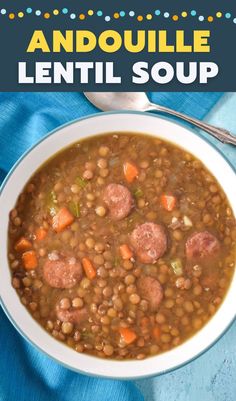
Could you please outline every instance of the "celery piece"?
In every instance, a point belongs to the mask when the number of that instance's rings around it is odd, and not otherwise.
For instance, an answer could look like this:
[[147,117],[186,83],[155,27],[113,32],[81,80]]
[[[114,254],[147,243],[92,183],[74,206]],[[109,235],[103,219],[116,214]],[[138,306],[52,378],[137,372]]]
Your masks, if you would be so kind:
[[80,187],[81,188],[85,188],[88,182],[87,180],[82,177],[78,176],[77,178],[76,176],[76,182]]
[[80,217],[80,207],[79,203],[72,201],[69,204],[69,209],[72,214],[76,217],[78,217],[76,218]]
[[171,262],[171,266],[175,274],[175,275],[180,276],[183,274],[183,269],[181,260],[178,258],[172,261]]

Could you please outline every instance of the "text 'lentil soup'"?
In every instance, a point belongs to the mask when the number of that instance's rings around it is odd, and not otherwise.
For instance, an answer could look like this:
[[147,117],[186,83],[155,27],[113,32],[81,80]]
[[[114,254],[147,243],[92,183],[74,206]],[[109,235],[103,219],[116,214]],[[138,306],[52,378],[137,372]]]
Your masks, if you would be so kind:
[[111,133],[85,139],[58,153],[35,173],[18,198],[16,206],[10,213],[9,234],[9,262],[12,272],[12,284],[20,298],[31,314],[50,334],[76,350],[97,356],[118,359],[142,359],[168,350],[182,343],[205,325],[218,308],[228,289],[234,272],[236,231],[235,219],[226,197],[216,180],[199,160],[175,145],[147,135],[127,133]]

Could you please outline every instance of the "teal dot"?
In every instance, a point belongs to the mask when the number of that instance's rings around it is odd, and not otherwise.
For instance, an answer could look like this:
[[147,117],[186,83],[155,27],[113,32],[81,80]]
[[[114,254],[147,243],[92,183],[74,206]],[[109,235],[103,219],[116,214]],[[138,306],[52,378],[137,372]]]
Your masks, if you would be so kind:
[[41,15],[41,11],[40,10],[36,10],[35,13],[36,16],[40,16]]
[[197,14],[195,10],[192,10],[191,12],[191,16],[196,16],[196,14]]
[[99,16],[99,17],[103,15],[103,13],[100,9],[98,12],[97,10],[97,16]]
[[28,14],[32,13],[32,7],[31,9],[30,7],[26,9],[26,11]]
[[125,11],[120,11],[120,16],[123,17],[125,16]]
[[164,18],[168,18],[169,17],[169,13],[167,12],[164,13]]
[[63,14],[67,14],[68,13],[68,9],[67,8],[63,8],[62,11]]
[[227,19],[231,18],[231,13],[226,13],[225,16],[226,20]]
[[198,20],[199,18],[199,21],[204,21],[204,16],[199,16]]
[[159,16],[161,14],[160,10],[155,10],[155,15]]
[[130,17],[134,17],[135,13],[134,11],[130,11],[129,14]]
[[6,14],[6,9],[1,9],[1,14],[4,15]]

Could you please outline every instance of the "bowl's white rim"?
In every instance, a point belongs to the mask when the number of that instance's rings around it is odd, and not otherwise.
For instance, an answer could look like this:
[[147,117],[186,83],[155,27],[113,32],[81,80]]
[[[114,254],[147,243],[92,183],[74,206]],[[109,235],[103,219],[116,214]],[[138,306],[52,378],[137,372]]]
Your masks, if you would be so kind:
[[[122,375],[122,365],[129,365],[130,369],[135,366],[141,368],[142,361],[122,361],[100,360],[102,366],[104,362],[109,365],[119,365],[119,370],[121,373],[118,373],[116,368],[116,374],[112,373],[112,366],[104,372],[98,372],[87,370],[82,370],[63,361],[64,360],[54,356],[41,346],[36,343],[24,333],[8,310],[0,291],[0,303],[4,311],[14,326],[18,331],[29,343],[33,344],[36,348],[64,366],[70,369],[83,374],[88,374],[92,376],[117,379],[139,379],[164,374],[176,370],[194,360],[213,346],[226,332],[235,320],[236,312],[231,318],[226,327],[214,336],[214,340],[209,343],[191,357],[176,365],[166,369],[156,372],[153,368],[151,373],[145,374],[146,373],[135,374],[129,373],[124,376]],[[55,129],[42,138],[21,156],[12,168],[3,182],[0,189],[0,201],[1,199],[1,195],[9,179],[25,157],[42,142],[43,142],[52,135],[73,124],[86,120],[96,118],[102,116],[135,114],[144,116],[147,115],[167,122],[173,126],[178,126],[190,134],[198,138],[217,152],[219,157],[224,160],[224,161],[235,175],[235,169],[220,150],[209,141],[194,131],[179,123],[174,122],[168,118],[150,113],[135,112],[129,111],[119,111],[115,112],[110,112],[99,114],[91,115],[73,120]],[[90,359],[92,363],[97,358],[86,355],[85,360]],[[154,356],[143,361],[152,361],[158,358],[158,356]],[[61,343],[63,347],[69,348]],[[168,354],[172,351],[164,353]],[[144,130],[141,131],[145,134]],[[47,336],[52,337],[47,334]]]

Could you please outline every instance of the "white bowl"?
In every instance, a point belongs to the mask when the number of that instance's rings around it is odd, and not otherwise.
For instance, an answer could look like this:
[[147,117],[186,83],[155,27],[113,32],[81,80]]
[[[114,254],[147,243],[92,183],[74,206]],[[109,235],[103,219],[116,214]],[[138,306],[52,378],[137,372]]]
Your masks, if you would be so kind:
[[232,322],[235,316],[236,275],[235,274],[226,297],[218,311],[208,323],[196,334],[181,345],[160,355],[151,357],[144,360],[120,361],[102,359],[78,353],[62,343],[57,341],[44,330],[39,325],[20,302],[18,295],[11,285],[11,276],[7,256],[7,237],[9,212],[14,207],[17,197],[34,172],[48,159],[55,153],[67,146],[83,138],[109,132],[123,132],[146,133],[174,143],[190,152],[202,161],[216,178],[227,195],[236,216],[236,198],[235,194],[236,182],[236,176],[233,169],[222,155],[211,145],[196,134],[180,125],[152,114],[145,114],[133,112],[119,112],[98,114],[72,122],[51,133],[37,144],[18,161],[9,174],[2,187],[0,195],[1,224],[0,237],[0,291],[2,306],[12,323],[21,334],[42,351],[67,367],[79,372],[103,377],[128,379],[133,378],[140,378],[159,374],[176,368],[190,361],[207,349],[222,335]]

